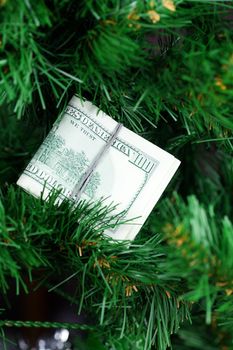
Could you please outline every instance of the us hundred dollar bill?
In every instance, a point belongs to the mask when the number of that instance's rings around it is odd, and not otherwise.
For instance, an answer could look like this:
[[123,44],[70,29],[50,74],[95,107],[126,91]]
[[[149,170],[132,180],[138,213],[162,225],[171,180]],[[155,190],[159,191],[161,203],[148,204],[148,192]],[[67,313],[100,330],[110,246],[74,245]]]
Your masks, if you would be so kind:
[[[114,230],[108,230],[104,233],[116,240],[131,240],[135,237],[177,169],[180,163],[175,157],[131,131],[123,126],[107,151],[99,161],[91,176],[80,198],[93,201],[106,197],[106,204],[111,202],[117,204],[117,212],[124,212],[124,220],[135,218],[131,223],[121,224]],[[37,197],[43,193],[45,199],[49,194],[54,188],[60,190],[60,198],[70,198],[74,189],[92,164],[97,154],[108,142],[118,123],[88,101],[84,101],[74,96],[69,103],[62,117],[57,120],[46,138],[16,183],[28,192]]]

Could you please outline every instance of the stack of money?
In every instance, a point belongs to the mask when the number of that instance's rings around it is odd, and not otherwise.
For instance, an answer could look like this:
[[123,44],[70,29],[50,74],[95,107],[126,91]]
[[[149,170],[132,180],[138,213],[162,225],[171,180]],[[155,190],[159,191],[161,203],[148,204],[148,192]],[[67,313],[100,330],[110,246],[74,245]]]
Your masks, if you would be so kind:
[[106,204],[111,203],[117,204],[115,211],[123,213],[123,219],[128,222],[118,226],[113,230],[108,230],[104,233],[116,240],[133,240],[179,166],[180,161],[170,154],[121,125],[88,101],[83,101],[75,95],[69,103],[64,113],[54,124],[52,129],[16,183],[35,197],[40,197],[42,193],[45,200],[53,189],[59,189],[61,198],[68,198],[72,200],[89,200],[94,201],[104,198]]

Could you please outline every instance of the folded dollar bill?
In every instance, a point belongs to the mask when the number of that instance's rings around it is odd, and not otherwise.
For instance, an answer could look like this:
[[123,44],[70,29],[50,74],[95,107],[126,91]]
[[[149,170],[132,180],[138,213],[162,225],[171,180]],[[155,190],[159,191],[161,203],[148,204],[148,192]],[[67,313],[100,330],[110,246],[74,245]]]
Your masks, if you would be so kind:
[[[116,211],[124,213],[124,220],[135,218],[132,222],[125,223],[118,226],[113,230],[106,230],[106,235],[118,240],[131,240],[135,237],[177,169],[180,163],[175,157],[148,141],[123,126],[116,131],[118,123],[91,103],[74,96],[69,103],[64,113],[54,124],[52,129],[16,183],[28,192],[37,197],[42,195],[46,199],[53,189],[59,189],[61,198],[72,198],[80,183],[86,183],[79,198],[95,201],[105,197],[105,201],[117,204]],[[84,178],[90,169],[88,176],[88,182]],[[105,148],[105,152],[100,152]]]

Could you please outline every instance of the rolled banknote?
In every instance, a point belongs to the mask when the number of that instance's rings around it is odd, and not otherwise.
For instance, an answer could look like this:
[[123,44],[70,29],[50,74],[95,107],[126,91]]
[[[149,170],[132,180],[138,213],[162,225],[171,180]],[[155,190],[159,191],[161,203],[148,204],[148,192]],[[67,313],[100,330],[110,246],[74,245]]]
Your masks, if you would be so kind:
[[131,240],[135,237],[177,169],[180,163],[175,157],[123,126],[118,127],[118,123],[90,102],[81,100],[78,96],[73,96],[64,113],[54,124],[48,135],[16,183],[28,192],[37,197],[43,193],[43,198],[48,198],[49,193],[54,189],[60,189],[60,197],[72,199],[76,196],[80,199],[95,201],[105,197],[105,204],[112,203],[117,204],[116,211],[125,213],[122,219],[129,222],[119,225],[113,230],[107,229],[105,234],[117,240]]

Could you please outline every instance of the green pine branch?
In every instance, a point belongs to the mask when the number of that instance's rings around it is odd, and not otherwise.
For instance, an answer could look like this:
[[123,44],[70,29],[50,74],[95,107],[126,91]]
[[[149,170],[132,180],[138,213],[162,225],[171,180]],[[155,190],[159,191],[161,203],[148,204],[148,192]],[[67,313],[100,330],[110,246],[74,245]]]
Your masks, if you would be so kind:
[[[152,216],[142,233],[133,243],[112,243],[102,236],[103,229],[113,224],[111,216],[106,220],[111,209],[85,203],[70,212],[70,205],[65,203],[57,208],[55,202],[56,196],[47,202],[43,202],[12,188],[2,200],[1,213],[1,230],[2,234],[0,272],[2,293],[7,293],[9,276],[16,280],[16,294],[22,288],[26,290],[27,286],[24,281],[27,275],[32,282],[36,271],[43,271],[42,280],[55,280],[50,290],[62,289],[67,282],[71,280],[77,285],[76,293],[82,296],[78,303],[78,311],[90,312],[90,303],[96,316],[96,330],[99,326],[108,327],[109,331],[107,339],[115,334],[120,339],[131,333],[140,336],[144,335],[144,348],[149,349],[154,343],[160,349],[164,349],[171,344],[170,335],[177,332],[182,322],[189,319],[192,313],[190,303],[201,303],[201,310],[206,316],[207,325],[215,317],[219,317],[219,327],[228,330],[230,322],[222,322],[222,311],[227,305],[230,319],[229,300],[227,295],[231,295],[232,284],[232,247],[231,240],[233,229],[232,225],[227,217],[214,221],[214,208],[201,206],[195,197],[189,197],[187,205],[177,195],[170,201],[164,199],[159,208],[161,214]],[[219,306],[214,302],[222,293],[226,295]],[[163,217],[169,217],[170,221],[165,224]],[[156,232],[162,232],[162,236]]]
[[96,4],[90,1],[68,6],[66,1],[59,5],[54,1],[49,7],[43,0],[33,4],[29,1],[24,2],[18,1],[13,5],[7,2],[1,8],[2,29],[1,50],[1,83],[2,89],[1,102],[12,102],[12,107],[18,116],[22,115],[29,104],[39,99],[42,109],[48,108],[48,100],[55,99],[59,105],[61,97],[65,98],[67,90],[73,87],[78,93],[91,98],[98,106],[138,132],[151,125],[156,127],[160,121],[174,122],[186,129],[186,133],[200,142],[216,140],[232,150],[231,93],[232,69],[232,42],[229,30],[229,17],[232,6],[231,2],[221,3],[217,1],[210,3],[206,1],[172,1],[144,3],[140,1],[133,3],[129,1],[120,5],[116,2],[108,3],[101,1]]

